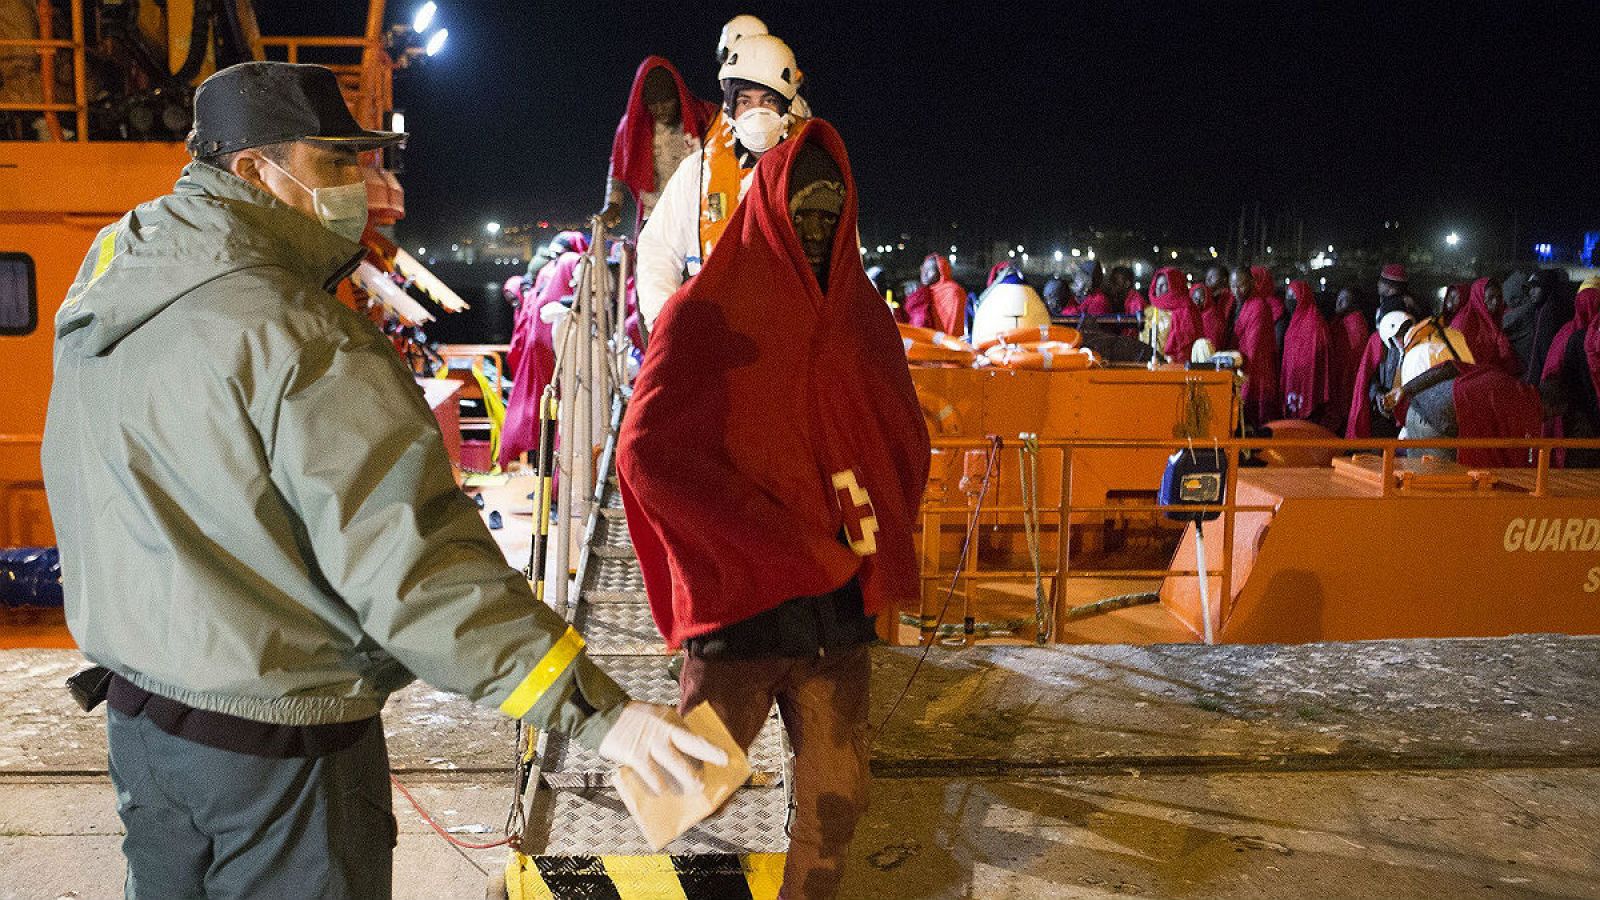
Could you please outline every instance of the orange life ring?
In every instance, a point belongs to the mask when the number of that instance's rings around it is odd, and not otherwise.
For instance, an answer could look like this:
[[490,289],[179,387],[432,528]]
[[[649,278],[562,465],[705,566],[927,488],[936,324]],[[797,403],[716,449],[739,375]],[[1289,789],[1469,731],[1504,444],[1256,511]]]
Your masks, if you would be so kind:
[[910,363],[946,363],[967,366],[972,365],[976,358],[976,352],[970,348],[952,347],[946,345],[922,342],[904,338],[903,343],[907,359]]
[[1058,343],[1076,347],[1081,346],[1081,334],[1077,329],[1066,326],[1054,325],[1017,328],[1000,334],[979,344],[977,349],[983,352],[1000,345],[1029,345],[1043,343]]
[[897,323],[900,335],[903,340],[920,344],[929,344],[951,350],[969,352],[974,352],[974,348],[957,337],[933,329]]
[[1015,345],[997,345],[989,349],[985,355],[995,366],[1016,370],[1065,371],[1088,369],[1096,363],[1093,353],[1064,342],[1046,341]]

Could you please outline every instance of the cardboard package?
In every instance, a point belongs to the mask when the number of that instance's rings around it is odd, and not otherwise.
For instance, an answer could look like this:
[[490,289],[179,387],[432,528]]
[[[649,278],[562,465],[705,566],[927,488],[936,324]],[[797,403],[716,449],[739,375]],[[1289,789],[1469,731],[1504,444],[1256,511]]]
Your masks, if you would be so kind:
[[653,795],[632,769],[624,767],[613,773],[612,780],[624,803],[653,850],[657,851],[717,811],[749,777],[751,769],[743,748],[739,747],[715,712],[708,704],[703,703],[684,715],[685,724],[693,731],[727,752],[729,763],[724,766],[706,765],[703,770],[704,789],[695,793]]

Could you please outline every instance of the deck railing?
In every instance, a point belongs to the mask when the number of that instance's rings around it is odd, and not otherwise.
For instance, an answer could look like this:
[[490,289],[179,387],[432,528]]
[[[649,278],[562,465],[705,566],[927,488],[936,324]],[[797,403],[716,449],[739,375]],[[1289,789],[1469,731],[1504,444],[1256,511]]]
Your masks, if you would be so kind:
[[[1032,583],[1038,596],[1033,638],[1040,644],[1058,640],[1073,611],[1065,606],[1067,582],[1072,579],[1160,579],[1201,576],[1200,570],[1179,568],[1075,569],[1072,558],[1073,519],[1089,515],[1160,515],[1170,512],[1216,512],[1222,523],[1220,570],[1207,567],[1206,577],[1220,577],[1221,626],[1232,612],[1235,581],[1233,545],[1236,516],[1242,513],[1276,513],[1276,506],[1238,502],[1239,454],[1250,451],[1281,450],[1331,451],[1333,455],[1379,454],[1379,497],[1405,494],[1399,485],[1402,453],[1421,450],[1527,450],[1533,463],[1532,497],[1549,497],[1553,453],[1557,450],[1600,450],[1600,439],[1502,438],[1372,439],[1238,438],[1196,439],[1068,438],[1043,440],[1024,435],[1013,438],[938,438],[932,449],[957,454],[996,454],[1006,451],[1057,455],[1057,495],[1050,504],[994,502],[999,484],[976,485],[965,491],[965,503],[950,503],[942,497],[925,496],[921,511],[922,593],[915,620],[922,642],[933,641],[955,629],[957,642],[969,642],[984,635],[975,616],[977,583]],[[1210,505],[1114,504],[1073,502],[1074,455],[1086,451],[1163,451],[1169,454],[1181,449],[1219,450],[1230,462],[1221,503]],[[1030,555],[1038,558],[1038,535],[1045,531],[1043,519],[1051,523],[1056,549],[1048,565],[1040,558],[1035,569],[983,568],[976,533],[986,526],[1021,523],[1029,533]],[[952,521],[967,525],[960,556],[948,567],[941,543]],[[961,614],[958,625],[945,622],[950,606],[959,601]]]

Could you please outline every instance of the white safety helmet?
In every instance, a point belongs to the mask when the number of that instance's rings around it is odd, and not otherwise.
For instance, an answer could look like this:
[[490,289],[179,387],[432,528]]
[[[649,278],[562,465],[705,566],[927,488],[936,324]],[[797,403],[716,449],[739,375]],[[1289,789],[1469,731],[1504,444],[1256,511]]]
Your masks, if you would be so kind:
[[1208,338],[1200,337],[1191,345],[1190,363],[1203,364],[1211,361],[1216,352],[1213,344]]
[[802,78],[792,51],[784,41],[771,35],[759,34],[743,38],[732,48],[717,77],[724,85],[731,80],[742,80],[771,89],[788,101],[795,99]]
[[1413,319],[1410,314],[1402,310],[1394,310],[1384,315],[1378,322],[1377,331],[1382,341],[1386,343],[1394,343],[1402,339],[1413,323]]
[[717,47],[717,59],[720,64],[726,61],[729,50],[742,38],[754,35],[766,35],[770,33],[765,23],[754,15],[742,14],[729,20],[722,28]]
[[1050,325],[1049,311],[1039,294],[1028,284],[999,282],[987,289],[975,313],[972,328],[973,343],[982,343],[1017,328],[1032,328]]

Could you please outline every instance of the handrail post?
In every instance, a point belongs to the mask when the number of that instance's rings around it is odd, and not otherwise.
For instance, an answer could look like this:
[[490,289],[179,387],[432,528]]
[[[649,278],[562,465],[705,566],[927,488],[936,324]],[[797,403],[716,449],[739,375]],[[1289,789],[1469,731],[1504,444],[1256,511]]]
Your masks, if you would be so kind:
[[1050,641],[1059,644],[1064,623],[1061,618],[1063,612],[1067,607],[1066,587],[1070,571],[1070,552],[1072,528],[1072,490],[1073,454],[1072,446],[1061,447],[1060,483],[1058,490],[1057,564],[1055,577],[1052,586],[1052,611]]
[[1538,449],[1537,463],[1533,496],[1538,497],[1544,497],[1548,495],[1548,475],[1551,461],[1552,451],[1550,447],[1546,446]]
[[[73,48],[74,90],[74,100],[76,107],[77,133],[75,137],[77,142],[88,142],[88,128],[86,72],[86,34],[83,3],[74,2],[69,4],[71,11],[71,21]],[[53,80],[55,73],[51,72],[48,76]]]
[[556,472],[559,479],[556,518],[556,571],[560,586],[557,595],[560,599],[559,611],[566,612],[573,548],[573,529],[570,524],[575,493],[574,481],[577,476],[575,461],[576,436],[573,427],[577,410],[575,377],[573,361],[576,356],[575,335],[576,322],[560,322],[562,328],[557,340],[556,378],[558,403],[557,452]]
[[1238,451],[1232,451],[1234,476],[1225,480],[1223,498],[1224,509],[1223,518],[1222,550],[1217,630],[1218,636],[1225,629],[1233,611],[1234,604],[1232,575],[1235,520],[1235,508],[1238,504]]
[[[574,386],[572,397],[574,419],[570,431],[573,459],[572,503],[565,513],[574,543],[587,516],[590,493],[593,489],[592,418],[592,350],[589,344],[589,317],[592,307],[593,255],[580,262],[579,274],[572,313],[567,317],[572,330],[568,338],[574,345],[575,364],[573,368]],[[575,555],[580,549],[574,545],[572,551]]]

